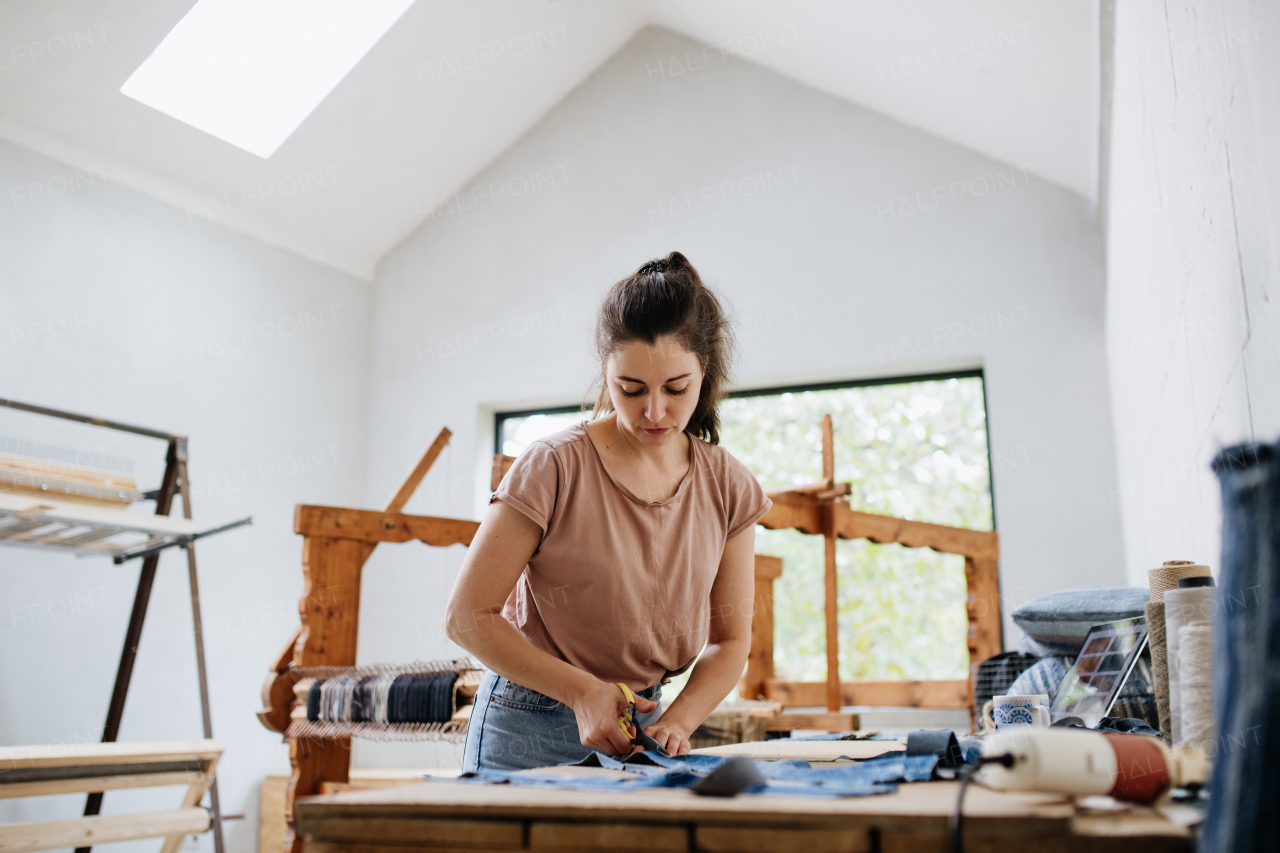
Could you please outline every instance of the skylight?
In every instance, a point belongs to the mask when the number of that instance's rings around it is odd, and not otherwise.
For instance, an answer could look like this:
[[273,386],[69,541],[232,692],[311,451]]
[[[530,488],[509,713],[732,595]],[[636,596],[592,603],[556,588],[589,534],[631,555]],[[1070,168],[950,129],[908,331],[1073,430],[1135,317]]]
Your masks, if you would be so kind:
[[412,0],[200,0],[121,87],[122,94],[263,158],[269,158],[408,8]]

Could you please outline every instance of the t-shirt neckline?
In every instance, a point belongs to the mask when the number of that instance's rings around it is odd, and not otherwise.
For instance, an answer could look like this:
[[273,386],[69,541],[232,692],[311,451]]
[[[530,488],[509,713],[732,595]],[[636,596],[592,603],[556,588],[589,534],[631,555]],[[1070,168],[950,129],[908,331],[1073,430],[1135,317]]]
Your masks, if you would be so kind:
[[659,502],[651,502],[642,500],[635,495],[610,472],[592,438],[587,428],[588,421],[579,422],[579,427],[585,440],[592,449],[595,460],[611,483],[625,496],[634,502],[645,507],[660,507],[669,504],[682,496],[693,477],[697,459],[694,445],[697,440],[694,436],[689,436],[689,467],[683,479],[673,494],[668,498]]

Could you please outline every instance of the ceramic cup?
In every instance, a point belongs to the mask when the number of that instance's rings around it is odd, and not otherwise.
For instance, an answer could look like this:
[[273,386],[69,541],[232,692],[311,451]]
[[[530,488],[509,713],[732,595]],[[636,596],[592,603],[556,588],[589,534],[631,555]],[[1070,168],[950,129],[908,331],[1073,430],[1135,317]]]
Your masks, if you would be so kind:
[[993,708],[992,715],[997,729],[1021,726],[1050,727],[1049,696],[1042,694],[1031,695],[1010,695],[993,697]]

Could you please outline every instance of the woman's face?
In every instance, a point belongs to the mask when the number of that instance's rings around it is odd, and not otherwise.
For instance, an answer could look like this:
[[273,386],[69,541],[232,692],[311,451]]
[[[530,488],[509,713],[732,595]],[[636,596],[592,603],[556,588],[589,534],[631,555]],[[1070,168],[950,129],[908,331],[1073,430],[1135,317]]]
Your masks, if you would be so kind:
[[697,355],[685,349],[683,343],[672,337],[663,337],[651,345],[641,341],[628,342],[618,347],[604,365],[605,378],[619,428],[641,443],[651,446],[660,446],[675,440],[686,427],[697,405],[704,373]]

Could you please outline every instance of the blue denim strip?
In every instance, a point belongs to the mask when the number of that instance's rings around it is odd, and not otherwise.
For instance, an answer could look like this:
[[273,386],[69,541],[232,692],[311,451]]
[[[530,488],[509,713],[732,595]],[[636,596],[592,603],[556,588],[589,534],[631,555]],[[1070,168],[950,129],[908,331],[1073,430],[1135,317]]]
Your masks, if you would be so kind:
[[[939,759],[933,755],[908,756],[903,752],[894,752],[860,762],[830,767],[811,767],[808,762],[798,760],[756,761],[758,768],[768,783],[752,792],[804,796],[862,796],[894,792],[898,782],[928,781]],[[620,759],[596,752],[581,761],[566,766],[596,767],[632,773],[633,778],[571,778],[546,768],[514,771],[486,770],[464,776],[459,781],[472,784],[503,783],[534,787],[569,788],[579,790],[620,792],[651,787],[691,787],[728,759],[718,756],[695,755],[672,758],[640,753]]]

